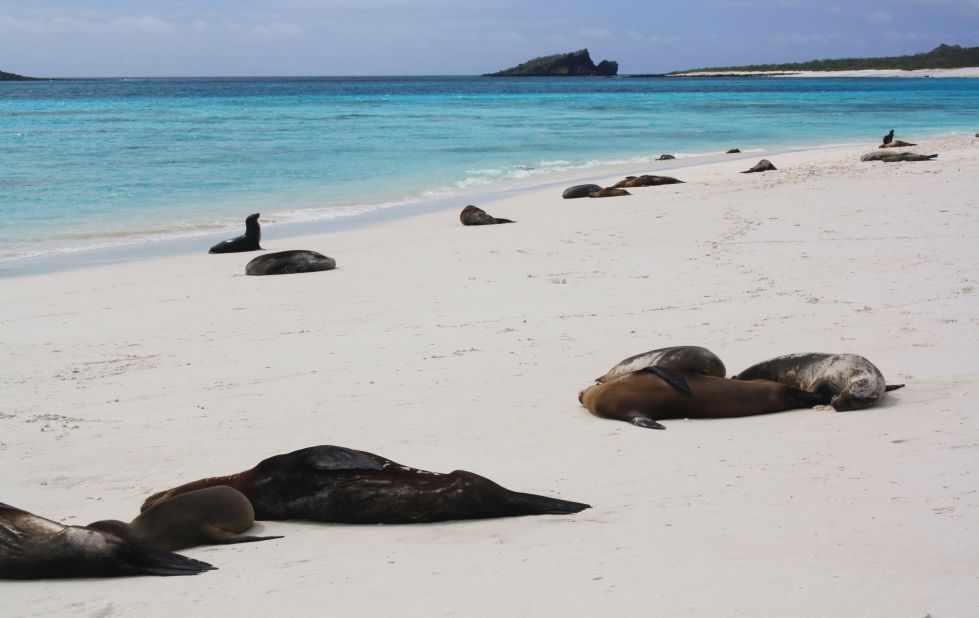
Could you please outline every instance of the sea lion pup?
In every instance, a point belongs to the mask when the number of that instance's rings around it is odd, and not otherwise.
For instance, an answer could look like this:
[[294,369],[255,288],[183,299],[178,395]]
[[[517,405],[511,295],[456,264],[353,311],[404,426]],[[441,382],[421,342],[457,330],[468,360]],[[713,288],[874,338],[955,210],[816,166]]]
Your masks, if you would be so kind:
[[589,198],[600,198],[624,196],[632,195],[631,193],[622,188],[604,188],[587,194]]
[[764,414],[828,403],[831,396],[808,392],[769,380],[739,381],[693,373],[677,372],[658,366],[652,366],[628,374],[616,380],[591,386],[579,394],[579,402],[595,416],[625,421],[644,428],[665,429],[656,419],[691,418],[726,418]]
[[890,143],[886,143],[879,146],[879,148],[887,148],[910,147],[918,145],[914,143],[910,143],[903,141],[897,140]]
[[588,197],[591,193],[602,190],[601,186],[594,184],[584,184],[582,185],[576,185],[565,189],[562,195],[562,199],[572,199]]
[[464,226],[489,225],[496,224],[513,223],[514,221],[507,219],[497,218],[493,217],[481,209],[473,205],[469,205],[464,208],[460,214],[460,220]]
[[280,536],[243,536],[239,534],[252,527],[254,520],[254,511],[248,499],[238,491],[228,486],[219,485],[185,493],[159,503],[144,512],[128,524],[117,520],[104,520],[89,524],[87,528],[111,533],[126,540],[165,550],[178,550],[200,545],[245,543],[280,538]]
[[833,408],[838,411],[862,409],[875,405],[885,391],[897,390],[905,385],[887,385],[881,371],[865,357],[854,354],[799,353],[780,356],[751,366],[732,378],[738,380],[751,380],[760,379],[773,380],[803,390],[831,395]]
[[317,252],[308,250],[291,250],[263,255],[255,258],[247,263],[244,274],[258,276],[303,273],[331,270],[336,267],[336,261],[332,258],[323,255]]
[[265,459],[252,469],[225,477],[206,478],[155,494],[146,500],[142,507],[144,511],[162,501],[186,492],[216,485],[228,485],[242,492],[252,502],[257,520],[307,520],[341,523],[412,523],[543,514],[568,514],[583,510],[590,505],[511,491],[474,473],[459,470],[446,474],[429,472],[408,467],[370,453],[329,445],[320,445]]
[[875,161],[890,162],[913,161],[925,161],[937,158],[938,154],[924,155],[908,152],[900,152],[886,151],[884,152],[872,152],[861,156],[861,161]]
[[890,145],[894,137],[894,129],[891,129],[883,138],[882,142],[882,146]]
[[613,188],[620,188],[627,187],[631,188],[638,187],[655,186],[671,184],[683,184],[683,182],[675,178],[666,176],[645,175],[639,176],[628,176],[623,180],[613,185]]
[[108,577],[132,575],[193,575],[214,569],[212,565],[177,554],[125,540],[113,534],[77,526],[66,526],[0,502],[0,579],[34,579],[80,577]]
[[752,173],[770,171],[774,171],[778,169],[767,159],[762,159],[754,166],[748,170],[741,172],[742,173]]
[[659,160],[672,160],[676,158],[674,155],[666,154],[662,154],[656,159]]
[[246,218],[245,223],[246,227],[246,231],[244,235],[228,240],[221,241],[212,247],[208,252],[213,254],[254,251],[263,249],[259,246],[261,235],[261,230],[258,221],[260,213],[254,213]]
[[659,366],[679,372],[696,373],[718,377],[726,377],[726,369],[722,361],[712,352],[706,348],[698,346],[673,346],[654,350],[629,357],[618,363],[603,375],[594,381],[599,384],[611,381],[632,372],[652,366]]
[[726,154],[732,154],[741,153],[740,149],[736,148],[726,151],[725,155]]

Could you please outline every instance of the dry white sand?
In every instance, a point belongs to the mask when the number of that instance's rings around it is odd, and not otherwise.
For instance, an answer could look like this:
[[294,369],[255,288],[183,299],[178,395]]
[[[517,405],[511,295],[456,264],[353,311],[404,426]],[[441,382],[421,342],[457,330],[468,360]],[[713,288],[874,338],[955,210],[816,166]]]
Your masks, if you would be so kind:
[[[369,451],[434,472],[469,469],[513,489],[587,502],[595,507],[578,514],[400,526],[363,526],[266,522],[257,533],[286,535],[282,540],[184,551],[221,569],[195,577],[0,583],[3,615],[623,616],[979,616],[979,219],[979,147],[973,139],[923,142],[915,151],[941,154],[935,162],[890,164],[858,162],[865,149],[843,148],[771,156],[779,171],[741,175],[758,157],[732,159],[673,172],[688,184],[634,189],[631,198],[562,200],[554,186],[481,206],[518,224],[464,228],[453,210],[334,235],[281,239],[266,231],[266,250],[314,249],[336,258],[340,268],[328,273],[256,278],[241,274],[252,254],[194,255],[0,281],[4,364],[0,382],[1,500],[65,523],[134,517],[147,494],[187,481],[247,469],[267,456],[317,444],[336,444]],[[706,345],[722,357],[731,373],[777,354],[806,351],[855,352],[874,360],[890,381],[908,384],[868,411],[808,410],[739,419],[668,421],[664,432],[591,417],[576,401],[577,392],[623,357],[660,346]],[[657,173],[656,165],[609,174],[608,184],[628,173]]]

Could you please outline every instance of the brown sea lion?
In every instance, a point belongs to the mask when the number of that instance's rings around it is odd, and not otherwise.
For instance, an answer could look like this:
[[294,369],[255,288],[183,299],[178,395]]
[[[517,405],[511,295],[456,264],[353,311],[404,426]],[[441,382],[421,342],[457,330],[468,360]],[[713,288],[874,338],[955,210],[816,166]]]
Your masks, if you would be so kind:
[[924,155],[908,152],[901,152],[885,151],[883,152],[872,152],[861,156],[861,161],[875,161],[890,162],[913,161],[925,161],[937,158],[938,154]]
[[748,170],[741,172],[742,173],[752,173],[770,171],[774,171],[778,169],[767,159],[761,159],[758,163]]
[[655,366],[639,370],[607,383],[593,385],[579,394],[579,401],[593,414],[600,417],[625,421],[644,428],[665,429],[656,419],[695,418],[728,418],[764,414],[828,403],[831,396],[811,393],[768,380],[740,381],[692,373],[675,372],[662,367]]
[[600,377],[595,380],[599,384],[607,382],[638,370],[653,366],[659,366],[679,372],[696,373],[720,377],[726,377],[726,369],[722,361],[712,352],[706,348],[698,346],[673,346],[654,350],[632,356],[621,361]]
[[603,189],[589,193],[588,198],[600,198],[624,196],[631,195],[629,192],[621,188],[603,188]]
[[760,379],[773,380],[792,387],[832,396],[831,404],[836,411],[863,409],[876,404],[885,391],[895,390],[905,385],[887,385],[881,371],[866,358],[855,354],[798,353],[780,356],[751,366],[733,377],[738,380],[753,380]]
[[892,142],[883,144],[878,147],[882,149],[885,148],[889,148],[910,147],[915,146],[918,144],[905,142],[903,141],[897,140]]
[[117,520],[103,520],[89,524],[87,528],[113,533],[123,539],[166,550],[177,550],[200,545],[242,543],[282,538],[278,536],[243,536],[239,534],[252,527],[254,520],[253,506],[244,495],[231,487],[219,485],[177,495],[148,509],[128,524]]
[[245,274],[254,276],[304,273],[331,270],[336,268],[336,261],[315,251],[307,250],[291,250],[267,254],[255,258],[248,262],[245,269]]
[[584,184],[582,185],[576,185],[565,189],[562,195],[563,199],[572,199],[588,197],[593,192],[602,190],[601,186],[594,184]]
[[493,217],[480,208],[472,205],[467,205],[460,214],[460,220],[464,226],[469,226],[486,225],[510,223],[515,222],[508,219],[497,218]]
[[35,579],[81,577],[108,577],[134,575],[193,575],[214,569],[212,565],[177,554],[125,540],[113,534],[77,526],[66,526],[0,502],[0,579]]
[[435,473],[411,468],[370,453],[329,445],[320,445],[265,459],[250,470],[223,477],[206,478],[155,494],[146,500],[142,507],[144,511],[163,501],[187,492],[216,485],[228,485],[243,493],[250,500],[258,520],[291,520],[296,519],[342,523],[417,523],[461,519],[471,519],[545,514],[570,514],[586,509],[589,505],[530,494],[514,492],[474,473],[458,470],[447,474]]
[[630,188],[651,186],[655,186],[671,184],[681,184],[684,182],[675,178],[666,176],[645,175],[639,176],[629,176],[613,185],[613,188],[622,188],[626,187]]
[[258,219],[261,213],[254,213],[246,218],[245,223],[246,227],[246,231],[244,235],[228,240],[222,241],[212,247],[208,252],[213,254],[254,251],[263,249],[260,247],[261,231]]

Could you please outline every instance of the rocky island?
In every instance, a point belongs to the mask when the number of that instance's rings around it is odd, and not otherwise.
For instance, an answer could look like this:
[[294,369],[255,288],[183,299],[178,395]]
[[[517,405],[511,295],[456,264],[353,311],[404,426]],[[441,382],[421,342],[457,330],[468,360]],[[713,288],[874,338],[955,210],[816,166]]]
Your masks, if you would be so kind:
[[18,81],[31,80],[35,78],[32,78],[8,72],[0,71],[0,81]]
[[538,57],[511,68],[494,73],[483,75],[492,77],[555,76],[616,76],[619,64],[615,61],[603,60],[597,65],[593,62],[587,49],[583,49],[575,52]]

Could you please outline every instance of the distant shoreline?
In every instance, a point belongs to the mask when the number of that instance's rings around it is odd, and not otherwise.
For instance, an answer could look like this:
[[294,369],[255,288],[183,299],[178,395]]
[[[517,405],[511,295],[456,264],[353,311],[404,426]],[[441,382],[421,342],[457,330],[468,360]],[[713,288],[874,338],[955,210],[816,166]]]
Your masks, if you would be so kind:
[[965,67],[950,69],[917,69],[913,70],[891,69],[874,69],[839,71],[752,71],[690,72],[666,74],[662,77],[679,77],[683,78],[696,77],[783,77],[806,78],[838,78],[843,77],[868,78],[979,78],[979,67]]

